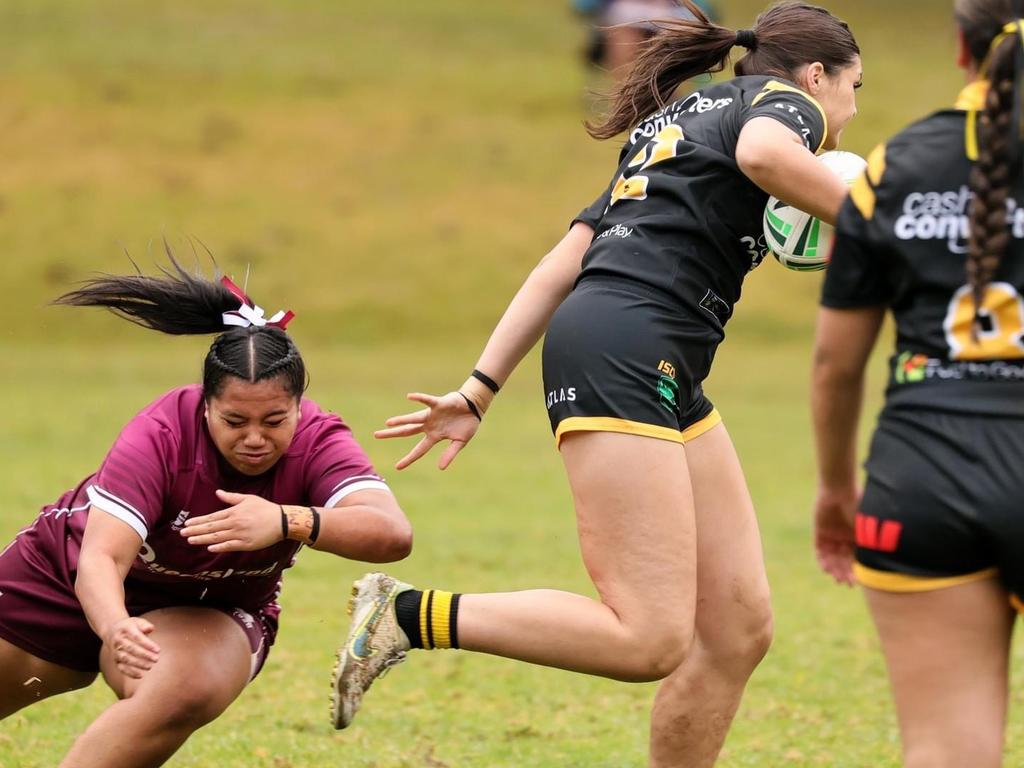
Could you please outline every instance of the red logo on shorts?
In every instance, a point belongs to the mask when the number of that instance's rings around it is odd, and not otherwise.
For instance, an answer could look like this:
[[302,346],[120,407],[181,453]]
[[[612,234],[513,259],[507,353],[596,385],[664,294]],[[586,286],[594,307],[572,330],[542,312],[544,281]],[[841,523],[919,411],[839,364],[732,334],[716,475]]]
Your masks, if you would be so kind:
[[884,552],[893,552],[897,549],[902,527],[901,523],[889,520],[881,521],[877,518],[860,513],[855,515],[855,540],[858,547]]

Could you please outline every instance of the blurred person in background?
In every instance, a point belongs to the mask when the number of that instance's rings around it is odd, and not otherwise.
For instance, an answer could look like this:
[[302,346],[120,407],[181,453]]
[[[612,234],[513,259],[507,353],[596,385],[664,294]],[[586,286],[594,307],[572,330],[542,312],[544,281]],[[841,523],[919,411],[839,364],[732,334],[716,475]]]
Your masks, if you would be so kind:
[[118,699],[78,737],[60,765],[66,768],[129,768],[162,765],[194,731],[219,716],[261,670],[277,633],[282,574],[303,546],[373,563],[402,559],[411,549],[411,530],[404,513],[343,422],[304,397],[306,370],[298,349],[285,331],[291,312],[268,318],[229,279],[217,284],[183,271],[176,267],[159,278],[141,275],[100,277],[57,300],[62,304],[107,307],[137,324],[169,334],[217,334],[205,358],[202,384],[176,388],[153,402],[126,425],[98,470],[49,506],[0,553],[0,719],[47,697],[91,685],[99,671]]
[[[602,68],[611,73],[619,80],[626,78],[628,68],[642,49],[642,44],[650,39],[658,30],[657,20],[668,18],[694,20],[695,16],[689,9],[674,0],[575,0],[574,9],[591,23],[586,51],[586,58],[589,64]],[[717,4],[713,5],[709,0],[694,0],[696,4],[710,21],[718,21]]]
[[[995,768],[1001,765],[1008,703],[1010,643],[1016,610],[1024,609],[1024,312],[1024,136],[1019,122],[1024,81],[1024,8],[1007,0],[957,0],[954,5],[959,44],[958,62],[968,80],[955,105],[919,121],[871,153],[867,170],[841,211],[821,301],[811,388],[820,482],[814,515],[816,553],[823,569],[841,583],[861,583],[888,667],[907,768]],[[896,338],[884,408],[879,415],[866,464],[867,481],[861,494],[856,469],[857,435],[866,364],[888,310],[895,321]]]
[[[747,273],[763,260],[762,212],[771,193],[832,222],[848,187],[814,158],[817,150],[836,147],[845,124],[856,114],[855,93],[862,76],[859,48],[847,25],[821,8],[803,3],[780,3],[759,16],[753,29],[736,31],[710,23],[691,2],[686,5],[696,20],[666,20],[619,89],[612,113],[590,132],[600,139],[630,131],[608,189],[572,222],[570,230],[529,276],[497,325],[472,374],[459,389],[442,396],[409,395],[425,409],[389,419],[377,437],[424,436],[396,466],[404,469],[442,441],[451,441],[438,462],[445,469],[475,433],[500,386],[545,331],[543,356],[545,403],[574,498],[582,555],[600,599],[549,589],[496,594],[465,594],[415,589],[380,573],[364,577],[354,588],[353,626],[335,672],[334,725],[347,727],[372,680],[415,648],[463,648],[626,681],[663,680],[654,705],[650,765],[697,768],[714,764],[749,677],[768,649],[772,631],[771,607],[756,516],[735,449],[702,387]],[[723,69],[734,46],[746,48],[732,78],[672,102],[677,87],[694,76]]]

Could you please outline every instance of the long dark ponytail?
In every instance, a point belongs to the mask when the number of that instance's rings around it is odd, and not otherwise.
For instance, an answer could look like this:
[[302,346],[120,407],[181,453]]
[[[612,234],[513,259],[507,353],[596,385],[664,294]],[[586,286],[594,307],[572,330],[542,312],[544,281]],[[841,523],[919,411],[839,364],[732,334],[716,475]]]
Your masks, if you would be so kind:
[[695,18],[656,20],[659,30],[644,46],[629,74],[612,98],[612,108],[604,121],[587,124],[588,132],[597,139],[610,138],[633,126],[642,118],[665,106],[682,83],[698,75],[723,71],[733,47],[740,45],[750,50],[734,66],[735,75],[771,75],[792,80],[800,66],[819,61],[829,75],[853,63],[860,51],[848,25],[820,7],[800,2],[787,2],[776,5],[759,16],[752,30],[737,31],[712,23],[692,0],[679,0]]
[[978,114],[976,124],[977,158],[969,178],[969,186],[973,194],[970,210],[970,231],[966,268],[967,279],[972,289],[977,325],[986,289],[997,271],[1011,239],[1006,212],[1012,181],[1020,175],[1020,150],[1018,145],[1015,158],[1013,138],[1018,127],[1013,125],[1014,93],[1021,84],[1016,82],[1017,60],[1021,43],[1020,33],[1000,35],[1003,27],[1013,17],[1010,0],[957,0],[956,16],[972,58],[979,67],[981,75],[990,81],[983,111]]
[[231,327],[225,331],[225,314],[236,314],[241,304],[253,305],[237,288],[191,273],[182,266],[167,248],[170,267],[161,267],[159,275],[102,275],[84,282],[81,287],[57,297],[54,304],[104,307],[135,324],[171,335],[218,334],[208,350],[203,369],[203,392],[207,400],[220,394],[228,375],[251,383],[278,377],[287,392],[294,397],[300,397],[306,386],[306,370],[299,351],[283,327],[268,324]]

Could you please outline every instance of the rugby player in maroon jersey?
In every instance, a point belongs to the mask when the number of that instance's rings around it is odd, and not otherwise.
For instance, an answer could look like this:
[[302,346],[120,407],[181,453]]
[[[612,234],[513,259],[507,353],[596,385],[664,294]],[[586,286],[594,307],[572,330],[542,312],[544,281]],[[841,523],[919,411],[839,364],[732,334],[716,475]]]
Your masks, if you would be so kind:
[[292,313],[278,313],[270,318],[226,278],[217,283],[192,275],[175,265],[162,276],[103,276],[58,299],[59,304],[106,307],[145,327],[171,334],[217,334],[205,358],[202,384],[180,387],[162,395],[126,424],[97,471],[43,510],[0,554],[0,718],[51,695],[90,685],[100,671],[118,698],[75,741],[61,765],[77,768],[124,768],[160,765],[196,730],[222,713],[261,669],[277,632],[282,575],[303,546],[362,561],[385,562],[404,558],[411,549],[411,528],[399,505],[342,420],[303,396],[307,378],[301,354],[284,329]]

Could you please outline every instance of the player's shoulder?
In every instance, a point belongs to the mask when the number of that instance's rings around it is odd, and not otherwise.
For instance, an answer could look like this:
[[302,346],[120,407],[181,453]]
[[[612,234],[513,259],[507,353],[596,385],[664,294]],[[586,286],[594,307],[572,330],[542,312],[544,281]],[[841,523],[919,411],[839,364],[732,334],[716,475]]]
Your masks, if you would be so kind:
[[771,75],[737,76],[723,85],[730,85],[735,92],[740,95],[739,102],[746,106],[755,106],[763,100],[768,98],[777,99],[781,98],[786,100],[806,103],[820,109],[819,104],[812,96],[788,79]]
[[953,149],[963,151],[965,135],[965,112],[953,109],[945,109],[930,114],[911,123],[888,140],[886,145],[904,155],[919,156],[926,156],[938,147]]
[[309,398],[303,397],[300,404],[300,417],[292,445],[294,451],[290,450],[289,453],[314,451],[326,441],[342,436],[347,437],[351,435],[350,428],[337,413],[324,409],[315,401]]
[[204,405],[201,385],[188,385],[175,388],[163,394],[151,402],[135,415],[126,426],[125,431],[136,435],[147,433],[154,436],[159,435],[171,443],[179,443],[186,434],[194,430]]
[[963,168],[968,162],[965,149],[965,115],[962,111],[950,109],[935,112],[915,121],[875,148],[869,156],[869,164],[875,185],[898,186],[905,183],[917,185],[952,174],[958,179],[962,174]]

